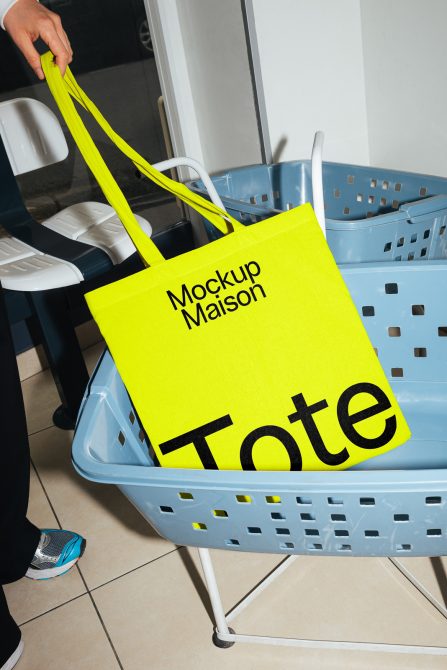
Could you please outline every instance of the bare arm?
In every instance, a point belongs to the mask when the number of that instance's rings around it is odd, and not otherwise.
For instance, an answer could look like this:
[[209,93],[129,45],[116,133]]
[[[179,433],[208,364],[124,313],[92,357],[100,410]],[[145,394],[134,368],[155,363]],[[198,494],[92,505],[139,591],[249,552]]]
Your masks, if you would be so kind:
[[41,67],[39,55],[33,43],[40,37],[47,45],[55,56],[57,64],[63,75],[67,66],[72,60],[73,53],[67,36],[62,26],[61,20],[58,15],[39,4],[38,0],[18,0],[5,12],[2,23],[12,39],[23,54],[31,67],[35,72],[39,79],[44,80],[44,74]]

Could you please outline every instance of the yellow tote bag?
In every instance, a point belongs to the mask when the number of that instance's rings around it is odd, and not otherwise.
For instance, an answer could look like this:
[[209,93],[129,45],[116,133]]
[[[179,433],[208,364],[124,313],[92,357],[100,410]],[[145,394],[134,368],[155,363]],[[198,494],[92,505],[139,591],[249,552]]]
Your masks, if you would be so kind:
[[[89,293],[86,297],[161,465],[169,467],[262,470],[299,470],[344,469],[400,445],[411,435],[310,206],[305,205],[245,228],[213,204],[156,171],[118,137],[68,72],[63,80],[49,53],[42,58],[47,82],[80,149],[148,266],[145,270]],[[139,228],[123,196],[77,114],[70,95],[89,110],[118,147],[135,162],[139,170],[200,212],[227,234],[215,242],[167,261]]]

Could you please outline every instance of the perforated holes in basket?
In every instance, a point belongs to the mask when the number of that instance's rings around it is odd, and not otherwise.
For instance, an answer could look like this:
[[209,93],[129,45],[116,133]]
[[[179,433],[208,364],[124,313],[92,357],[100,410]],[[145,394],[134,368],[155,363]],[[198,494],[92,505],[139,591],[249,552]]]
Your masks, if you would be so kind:
[[382,185],[382,189],[384,190],[388,190],[389,186],[389,182],[387,180],[383,180]]
[[129,413],[129,420],[132,425],[135,423],[135,416],[133,412],[131,410]]
[[194,530],[201,531],[207,531],[207,526],[205,523],[201,522],[192,522],[192,526]]
[[360,497],[359,502],[360,505],[363,506],[373,506],[377,503],[375,503],[375,498],[373,497]]
[[123,446],[124,446],[126,439],[121,430],[118,435],[118,440],[122,447]]
[[346,206],[345,208],[344,206],[343,213],[345,215],[349,215],[350,213],[350,208]]
[[358,193],[356,197],[357,202],[362,202],[363,200],[363,194],[359,193]]
[[242,494],[237,494],[236,497],[236,501],[239,503],[244,504],[248,504],[252,503],[252,500],[251,496],[246,495]]
[[428,505],[441,505],[442,503],[442,497],[440,496],[427,496],[425,499],[425,504]]
[[414,357],[417,358],[426,358],[427,356],[427,349],[424,347],[415,347],[414,350]]
[[404,374],[403,368],[399,367],[394,367],[392,368],[391,369],[391,376],[394,378],[401,378],[405,375]]
[[344,504],[343,499],[334,497],[328,497],[327,499],[328,505],[334,506],[340,506]]
[[412,307],[412,315],[415,316],[421,316],[425,315],[425,306],[422,304],[413,304]]
[[447,326],[442,326],[438,327],[438,336],[441,337],[447,337]]
[[394,189],[397,192],[401,191],[402,186],[401,183],[396,183]]
[[178,495],[181,500],[193,500],[194,498],[194,497],[190,492],[186,492],[182,491],[183,492],[179,492]]
[[285,515],[279,512],[272,512],[271,515],[271,519],[276,521],[279,520],[286,520],[286,519]]
[[397,513],[399,514],[394,514],[394,522],[398,523],[409,522],[410,519],[409,514],[403,513]]
[[278,527],[280,528],[276,528],[275,531],[276,535],[284,536],[287,535],[287,536],[290,535],[290,531],[288,528],[282,527]]
[[427,193],[427,188],[425,187],[421,187],[420,190],[420,196],[425,196]]
[[334,198],[340,198],[340,190],[337,188],[336,187],[333,191]]
[[370,188],[376,188],[377,186],[377,180],[375,179],[371,179],[370,182]]
[[362,315],[365,317],[371,317],[375,316],[375,310],[374,306],[362,306]]
[[163,505],[160,505],[160,512],[165,513],[174,513],[174,511],[172,507]]
[[280,543],[280,549],[287,550],[289,549],[293,549],[295,545],[291,542]]
[[400,337],[401,335],[401,331],[400,327],[396,326],[391,326],[389,327],[388,328],[388,333],[389,337]]
[[251,527],[251,526],[247,528],[248,535],[249,534],[262,534],[262,531],[260,527]]
[[353,184],[355,180],[355,176],[353,175],[348,175],[347,178],[347,183],[349,184]]
[[227,511],[219,509],[214,509],[213,511],[212,509],[213,516],[220,519],[227,518],[228,518],[228,514]]
[[281,502],[281,497],[276,495],[267,495],[269,496],[265,496],[266,503],[269,504],[280,504]]
[[387,242],[384,246],[384,251],[385,253],[391,251],[392,247],[392,243],[391,242]]
[[380,200],[380,206],[382,207],[386,207],[387,203],[387,202],[386,198],[383,198],[383,196]]
[[439,236],[441,236],[441,237],[445,235],[446,227],[446,225],[445,225],[441,226],[441,227],[439,231]]
[[316,518],[313,514],[309,513],[300,513],[300,519],[307,522],[310,521],[315,521],[316,519]]
[[398,284],[396,283],[386,283],[385,286],[385,293],[389,295],[398,294]]

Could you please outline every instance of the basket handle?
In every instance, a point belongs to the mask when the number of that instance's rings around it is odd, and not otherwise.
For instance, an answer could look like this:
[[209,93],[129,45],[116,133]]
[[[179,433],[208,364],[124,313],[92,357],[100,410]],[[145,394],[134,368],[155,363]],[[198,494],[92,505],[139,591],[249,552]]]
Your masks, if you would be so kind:
[[322,168],[322,156],[324,137],[324,133],[318,130],[315,134],[311,157],[312,190],[313,196],[313,206],[316,217],[324,235],[326,235],[324,199]]
[[[41,57],[43,71],[50,90],[88,166],[96,178],[108,201],[115,210],[143,260],[146,265],[155,265],[165,260],[156,246],[140,227],[125,198],[87,130],[74,105],[72,98],[84,107],[94,118],[115,145],[132,161],[139,171],[159,186],[170,192],[195,210],[223,233],[227,233],[245,228],[242,224],[228,214],[223,208],[193,192],[185,185],[175,181],[164,175],[152,166],[121,138],[112,128],[95,105],[78,85],[68,67],[63,79],[50,51]],[[199,165],[195,162],[194,170]]]
[[225,208],[211,178],[202,164],[195,160],[188,157],[174,157],[157,163],[153,164],[153,168],[161,172],[179,167],[187,167],[197,172],[212,202],[220,209],[225,211]]

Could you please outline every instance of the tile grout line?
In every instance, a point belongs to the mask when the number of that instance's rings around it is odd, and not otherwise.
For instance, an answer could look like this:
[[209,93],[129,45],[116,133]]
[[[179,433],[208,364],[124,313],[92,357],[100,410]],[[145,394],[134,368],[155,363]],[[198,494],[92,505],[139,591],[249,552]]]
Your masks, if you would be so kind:
[[[101,616],[83,575],[79,569],[78,565],[75,565],[86,590],[86,594],[80,594],[83,595],[88,595],[110,645],[119,666],[120,670],[124,670],[123,666],[103,620]],[[60,529],[62,529],[61,523],[47,492],[34,463],[31,459],[32,466],[41,485],[51,509],[52,510]]]
[[86,589],[92,605],[95,611],[104,631],[119,666],[120,670],[124,670],[124,666],[123,666],[118,654],[112,641],[110,634],[100,613],[97,605],[89,589],[85,579],[81,572],[77,566],[81,579]]
[[[28,437],[31,437],[39,434],[40,433],[44,432],[49,429],[54,428],[56,427],[54,423],[52,423],[47,426],[40,428],[34,431],[28,433]],[[68,432],[70,431],[65,431]]]
[[173,549],[147,562],[135,567],[128,571],[103,583],[98,585],[91,589],[89,589],[89,593],[92,593],[97,590],[105,586],[109,585],[118,580],[137,571],[170,555],[178,551],[182,547],[178,546]]
[[48,609],[41,613],[31,618],[26,620],[19,624],[19,627],[21,627],[39,619],[52,612],[83,597],[88,594],[85,592],[73,597],[66,601]]

